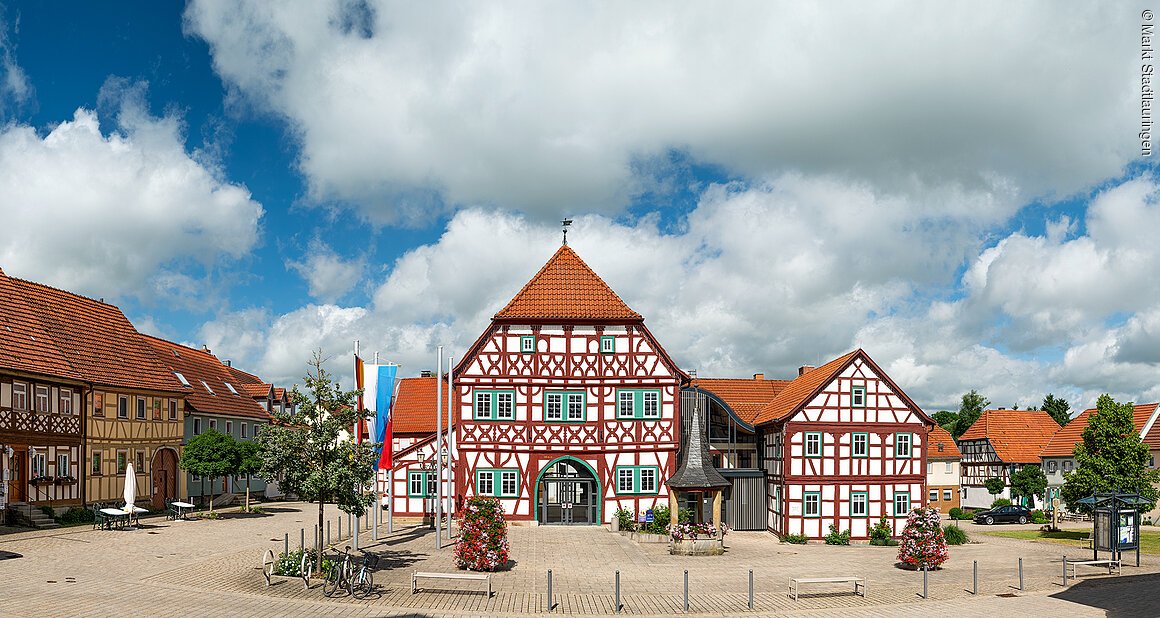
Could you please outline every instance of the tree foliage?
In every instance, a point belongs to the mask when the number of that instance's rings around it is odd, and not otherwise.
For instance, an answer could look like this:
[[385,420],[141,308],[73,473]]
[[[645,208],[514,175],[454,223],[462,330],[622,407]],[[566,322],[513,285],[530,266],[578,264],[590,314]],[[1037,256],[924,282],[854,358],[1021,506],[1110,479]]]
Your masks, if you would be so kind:
[[970,392],[963,395],[961,401],[960,409],[956,417],[954,429],[951,433],[956,440],[968,430],[980,417],[982,413],[991,402],[972,388]]
[[984,486],[990,494],[997,495],[1001,493],[1006,486],[1003,480],[998,477],[993,477],[988,479],[984,482]]
[[1096,412],[1090,415],[1088,424],[1082,435],[1082,442],[1075,447],[1074,454],[1077,466],[1073,472],[1065,473],[1061,495],[1071,511],[1091,512],[1089,505],[1078,504],[1079,500],[1095,493],[1115,490],[1137,493],[1150,502],[1142,508],[1141,513],[1154,509],[1160,493],[1154,485],[1160,482],[1160,470],[1148,468],[1149,448],[1142,441],[1133,421],[1133,407],[1131,403],[1121,404],[1105,393],[1098,399]]
[[1012,475],[1011,479],[1012,497],[1017,496],[1031,498],[1032,506],[1036,497],[1043,499],[1046,492],[1047,480],[1040,466],[1033,465],[1025,465]]
[[179,463],[180,467],[188,472],[198,476],[208,477],[211,481],[210,512],[213,512],[213,483],[216,479],[237,473],[239,465],[239,455],[234,437],[211,428],[206,432],[192,438],[183,450]]
[[[309,362],[310,370],[304,379],[309,396],[303,395],[296,385],[292,394],[295,404],[293,410],[276,414],[274,423],[261,429],[257,437],[262,461],[260,476],[268,481],[277,481],[282,491],[318,505],[318,529],[324,527],[324,505],[334,503],[341,511],[362,517],[373,502],[373,496],[361,489],[371,485],[375,474],[375,444],[368,442],[357,444],[343,437],[345,429],[370,413],[355,408],[358,391],[343,391],[324,368],[324,361],[319,350]],[[321,568],[321,554],[317,567]]]
[[955,425],[957,421],[957,413],[951,411],[941,410],[934,413],[932,417],[939,426],[953,434]]
[[1066,425],[1070,420],[1070,407],[1068,402],[1062,398],[1056,398],[1053,394],[1049,393],[1044,399],[1041,408],[1042,411],[1046,412],[1061,426]]

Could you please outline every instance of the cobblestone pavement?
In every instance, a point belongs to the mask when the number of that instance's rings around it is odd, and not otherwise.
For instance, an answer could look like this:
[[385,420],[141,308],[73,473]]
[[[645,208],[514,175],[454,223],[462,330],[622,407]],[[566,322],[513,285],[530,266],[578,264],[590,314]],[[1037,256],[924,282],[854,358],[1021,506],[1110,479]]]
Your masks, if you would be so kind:
[[[727,538],[728,553],[722,557],[670,557],[665,544],[638,544],[599,527],[511,527],[512,568],[493,575],[494,596],[487,599],[479,582],[428,582],[433,590],[410,594],[410,571],[453,571],[451,548],[436,550],[433,531],[417,526],[401,527],[374,544],[363,534],[363,547],[383,558],[375,579],[380,594],[366,600],[324,598],[317,580],[306,590],[298,579],[279,578],[268,588],[259,568],[265,549],[281,550],[283,534],[289,533],[295,548],[303,527],[309,544],[316,515],[315,505],[275,504],[265,516],[187,522],[148,521],[143,529],[132,531],[94,531],[87,527],[0,535],[0,550],[22,553],[23,558],[0,561],[0,616],[139,616],[161,611],[203,616],[415,616],[522,615],[547,611],[547,569],[553,570],[555,614],[614,614],[615,570],[620,570],[622,613],[638,615],[683,614],[682,573],[689,570],[691,612],[707,615],[925,616],[952,613],[957,616],[1041,616],[1052,613],[1074,616],[1160,616],[1160,556],[1145,556],[1140,568],[1126,566],[1122,577],[1101,576],[1095,571],[1064,588],[1061,557],[1083,558],[1085,552],[1055,545],[978,535],[979,543],[953,548],[946,568],[929,574],[929,599],[922,599],[922,574],[894,568],[895,549],[864,546],[784,545],[765,533],[731,533]],[[844,585],[808,587],[796,602],[786,595],[790,577],[859,576],[868,580],[868,598],[854,597]],[[748,569],[754,570],[754,612],[747,608]],[[972,562],[979,564],[979,595],[970,595]],[[1019,557],[1023,557],[1024,591],[1017,590]]]

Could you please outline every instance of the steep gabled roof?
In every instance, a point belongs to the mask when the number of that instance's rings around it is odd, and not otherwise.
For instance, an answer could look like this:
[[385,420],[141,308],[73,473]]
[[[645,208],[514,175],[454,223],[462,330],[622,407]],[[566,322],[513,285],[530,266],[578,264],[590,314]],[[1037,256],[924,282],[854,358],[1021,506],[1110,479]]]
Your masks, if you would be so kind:
[[201,414],[239,416],[269,421],[270,416],[250,395],[235,382],[234,374],[215,356],[209,352],[192,348],[147,335],[141,335],[142,339],[154,352],[159,363],[166,365],[171,371],[181,373],[191,385],[184,388],[187,405]]
[[743,422],[748,423],[789,384],[790,380],[744,379],[721,378],[697,378],[692,385],[711,393],[716,396],[732,409]]
[[84,381],[83,376],[69,363],[44,326],[41,316],[25,299],[11,279],[0,272],[0,368]]
[[785,386],[778,394],[755,415],[751,424],[756,425],[785,418],[809,401],[824,385],[828,383],[862,350],[858,349],[841,356],[798,377]]
[[997,409],[984,411],[978,420],[959,438],[959,442],[974,440],[987,439],[1001,461],[1008,463],[1038,463],[1040,454],[1060,427],[1050,415],[1042,411]]
[[926,442],[927,458],[929,460],[961,459],[961,454],[951,434],[945,429],[940,426],[936,425],[930,431]]
[[33,313],[38,316],[44,332],[49,333],[55,346],[70,367],[87,381],[103,386],[171,392],[180,392],[182,387],[176,378],[163,366],[157,362],[135,328],[118,308],[112,305],[34,282],[6,277],[8,283],[24,300]]
[[[1054,434],[1040,453],[1040,457],[1069,457],[1073,455],[1075,446],[1082,442],[1082,434],[1089,424],[1091,415],[1095,413],[1096,408],[1091,408],[1084,411],[1065,425]],[[1152,418],[1157,412],[1158,404],[1154,403],[1134,405],[1133,410],[1133,423],[1137,432],[1143,432]],[[1156,442],[1153,448],[1160,447],[1160,434],[1154,429],[1149,433],[1154,434]],[[1149,435],[1143,435],[1147,443]],[[1158,424],[1154,422],[1153,427]]]
[[[391,414],[392,422],[392,431],[396,434],[434,434],[437,428],[435,412],[436,408],[436,377],[403,378],[399,380]],[[446,377],[442,383],[443,392],[443,407],[441,411],[443,426],[445,430],[448,424],[446,407],[448,387]]]
[[495,319],[524,319],[597,320],[638,321],[642,319],[641,315],[630,309],[616,293],[568,246],[564,244],[540,270],[515,296],[508,304],[495,315]]

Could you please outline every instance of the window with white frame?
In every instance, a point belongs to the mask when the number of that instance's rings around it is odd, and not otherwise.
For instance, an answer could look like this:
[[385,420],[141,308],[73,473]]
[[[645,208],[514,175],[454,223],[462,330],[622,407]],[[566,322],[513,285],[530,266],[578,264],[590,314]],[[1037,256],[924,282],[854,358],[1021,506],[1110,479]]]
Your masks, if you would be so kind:
[[600,339],[600,351],[604,354],[610,354],[615,352],[615,337],[611,336],[602,336]]
[[117,416],[120,419],[128,419],[128,396],[122,395],[118,397],[118,401]]
[[563,405],[564,393],[547,393],[545,396],[545,421],[559,421],[563,420]]
[[175,371],[174,370],[174,374],[184,387],[188,387],[191,388],[191,385],[182,373]]
[[868,452],[869,434],[867,433],[858,432],[852,434],[852,449],[851,456],[857,458],[864,458],[868,457]]
[[897,433],[895,436],[895,458],[910,458],[912,455],[912,435],[909,433]]
[[655,466],[615,466],[617,489],[616,494],[641,494],[656,495],[659,485],[659,468]]
[[476,420],[514,420],[514,391],[475,391],[475,404],[472,417]]
[[62,388],[59,392],[58,413],[65,415],[71,415],[72,413],[73,394],[71,389]]
[[850,513],[852,517],[868,517],[868,492],[851,492]]
[[1047,463],[1047,471],[1052,474],[1058,470],[1058,463],[1053,460]]
[[490,496],[494,495],[494,474],[490,471],[481,471],[477,473],[477,493],[482,496]]
[[169,400],[169,420],[178,420],[178,404],[176,400]]
[[209,427],[212,431],[217,429],[217,420],[215,419],[210,419],[209,422]]
[[894,512],[895,516],[904,516],[908,515],[910,508],[910,495],[906,492],[899,492],[894,494]]
[[803,515],[806,517],[820,517],[821,506],[821,497],[820,492],[804,492],[803,497]]
[[520,341],[520,349],[521,353],[534,353],[536,346],[536,340],[535,336],[521,336]]
[[145,420],[146,418],[147,403],[145,397],[138,397],[136,400],[136,420]]
[[35,408],[37,413],[49,413],[49,388],[46,386],[35,386]]
[[203,380],[201,380],[202,385],[211,396],[216,396],[216,394],[213,390],[208,384],[208,383]]
[[247,424],[243,422],[243,423],[240,424],[240,434],[241,438],[247,438],[248,436]]
[[43,452],[34,450],[30,452],[30,466],[31,476],[34,478],[47,476],[47,455]]
[[929,493],[929,500],[930,502],[934,502],[938,501],[938,498],[939,494],[938,490],[930,490]]
[[853,386],[851,389],[851,403],[852,407],[861,408],[866,406],[866,390],[865,386]]
[[225,433],[233,435],[232,434],[232,421],[226,421],[225,426]]
[[193,418],[193,431],[194,435],[199,435],[202,431],[202,423],[200,418]]
[[639,475],[639,490],[643,493],[655,493],[657,490],[657,469],[649,467],[640,468]]
[[927,474],[932,474],[933,472],[933,462],[928,461],[927,466]]
[[944,473],[948,474],[952,473],[953,469],[953,462],[947,461],[945,464]]
[[620,391],[618,395],[618,401],[617,416],[623,418],[632,418],[634,411],[634,393],[631,391]]
[[660,418],[660,391],[651,389],[618,389],[616,397],[617,405],[617,419],[636,419],[655,420]]
[[585,397],[583,393],[567,393],[568,421],[585,421]]
[[56,472],[57,476],[71,476],[70,469],[70,458],[68,452],[57,453],[56,458]]
[[239,394],[231,383],[227,382],[223,382],[224,384],[227,388],[233,395],[237,395]]
[[519,487],[519,471],[514,469],[484,469],[476,471],[476,494],[482,496],[507,497],[518,497]]
[[952,490],[948,489],[944,489],[943,492],[943,500],[946,501],[950,501],[952,498]]
[[15,410],[27,410],[28,408],[27,384],[18,382],[14,382],[12,387],[13,391],[12,396],[12,408]]
[[427,471],[408,471],[408,497],[419,498],[428,498],[435,495],[435,478],[434,473]]
[[804,434],[804,440],[805,456],[808,457],[814,458],[822,456],[822,432],[808,432]]
[[659,392],[655,391],[645,391],[642,393],[643,401],[643,407],[642,414],[644,418],[659,418],[660,414],[659,399]]
[[626,467],[622,467],[617,469],[617,489],[618,493],[631,493],[633,490],[634,477],[633,479],[633,469]]
[[515,496],[518,491],[518,472],[515,470],[500,470],[500,476],[501,480],[500,485],[500,495],[505,496]]

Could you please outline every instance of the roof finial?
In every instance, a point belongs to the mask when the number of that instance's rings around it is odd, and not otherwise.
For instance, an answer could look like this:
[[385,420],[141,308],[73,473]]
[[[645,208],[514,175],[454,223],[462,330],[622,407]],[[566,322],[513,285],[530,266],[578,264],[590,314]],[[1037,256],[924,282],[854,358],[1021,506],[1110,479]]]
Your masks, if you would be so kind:
[[561,221],[563,228],[563,246],[567,246],[567,235],[569,226],[573,223],[573,220],[569,218],[566,218]]

